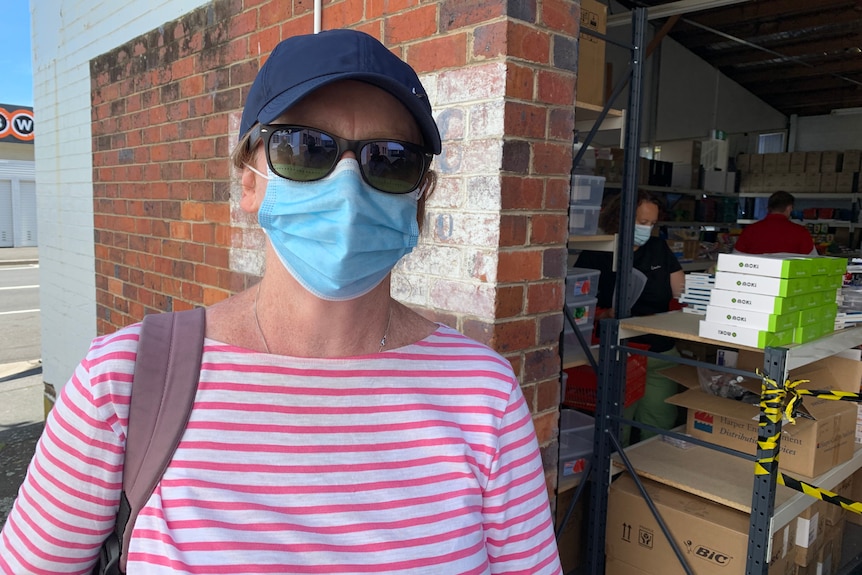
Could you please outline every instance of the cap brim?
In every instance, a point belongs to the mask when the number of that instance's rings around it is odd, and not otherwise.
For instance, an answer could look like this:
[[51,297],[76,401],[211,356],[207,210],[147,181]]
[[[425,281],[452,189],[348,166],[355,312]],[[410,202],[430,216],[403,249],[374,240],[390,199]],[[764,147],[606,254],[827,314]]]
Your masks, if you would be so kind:
[[271,123],[299,101],[314,91],[334,82],[344,80],[355,80],[365,82],[376,86],[389,93],[400,101],[415,119],[422,134],[424,146],[434,154],[440,154],[442,150],[440,134],[436,124],[426,108],[427,104],[423,103],[422,98],[428,98],[424,94],[419,96],[411,92],[402,84],[386,76],[364,72],[346,72],[314,78],[281,93],[263,107],[257,117],[258,122],[265,124]]

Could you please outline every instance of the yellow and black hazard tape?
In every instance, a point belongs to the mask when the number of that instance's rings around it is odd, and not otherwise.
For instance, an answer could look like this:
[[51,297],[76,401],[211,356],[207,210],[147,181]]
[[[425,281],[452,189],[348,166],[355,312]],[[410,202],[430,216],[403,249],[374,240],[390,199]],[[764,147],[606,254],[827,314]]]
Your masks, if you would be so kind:
[[862,514],[862,502],[858,502],[848,499],[830,491],[817,487],[794,478],[787,476],[779,472],[777,478],[778,484],[784,485],[809,496],[841,507],[847,510],[858,514]]
[[[860,394],[836,391],[800,390],[797,386],[810,380],[787,381],[783,386],[758,371],[763,381],[760,407],[762,415],[759,426],[764,427],[770,423],[779,423],[786,414],[789,421],[793,423],[796,405],[804,395],[833,400],[860,401]],[[841,507],[856,514],[862,514],[862,503],[851,500],[829,491],[785,475],[778,470],[777,475],[777,483],[803,493],[809,496]],[[764,456],[757,461],[755,467],[755,476],[770,474],[778,464],[778,439],[780,434],[775,434],[762,441],[758,439],[758,445],[764,452]],[[783,406],[784,400],[790,394],[787,406]]]
[[[758,425],[761,429],[770,424],[778,424],[783,420],[782,408],[787,391],[775,381],[758,372],[762,379],[761,404],[761,417]],[[762,439],[759,432],[758,437],[758,447],[765,454],[756,463],[755,472],[757,476],[770,474],[778,464],[779,444],[780,432]]]

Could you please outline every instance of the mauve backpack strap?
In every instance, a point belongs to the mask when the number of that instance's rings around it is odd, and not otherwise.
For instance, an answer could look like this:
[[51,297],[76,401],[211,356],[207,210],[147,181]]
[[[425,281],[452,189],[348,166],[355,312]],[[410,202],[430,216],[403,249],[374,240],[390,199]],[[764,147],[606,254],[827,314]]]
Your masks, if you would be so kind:
[[123,494],[117,521],[117,534],[120,541],[120,571],[125,573],[128,545],[137,515],[151,495],[171,460],[189,420],[199,380],[205,330],[205,309],[198,308],[188,311],[147,315],[144,319],[137,354],[130,406],[123,478]]

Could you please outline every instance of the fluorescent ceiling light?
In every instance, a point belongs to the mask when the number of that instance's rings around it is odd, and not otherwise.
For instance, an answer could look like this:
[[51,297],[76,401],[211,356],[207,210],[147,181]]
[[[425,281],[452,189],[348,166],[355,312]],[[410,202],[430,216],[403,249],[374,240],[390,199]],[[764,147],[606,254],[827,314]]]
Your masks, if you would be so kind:
[[[648,8],[647,9],[647,19],[651,20],[669,17],[680,14],[684,14],[728,6],[750,1],[751,0],[679,0],[679,1]],[[630,13],[626,12],[609,16],[607,22],[608,27],[627,25],[631,23],[631,17]]]

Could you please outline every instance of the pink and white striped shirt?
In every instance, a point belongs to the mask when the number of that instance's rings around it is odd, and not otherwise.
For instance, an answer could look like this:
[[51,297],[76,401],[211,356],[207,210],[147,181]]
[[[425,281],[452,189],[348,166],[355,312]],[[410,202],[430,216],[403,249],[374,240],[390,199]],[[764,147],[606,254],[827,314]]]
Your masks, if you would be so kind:
[[[508,362],[486,347],[442,325],[433,335],[415,344],[377,354],[353,358],[313,359],[267,355],[206,339],[201,377],[190,422],[171,464],[136,522],[128,554],[128,574],[149,574],[557,574],[561,573],[539,452],[529,410]],[[114,525],[120,492],[129,396],[140,325],[135,325],[95,340],[49,415],[26,479],[0,537],[0,573],[81,574],[90,572],[102,542]]]

